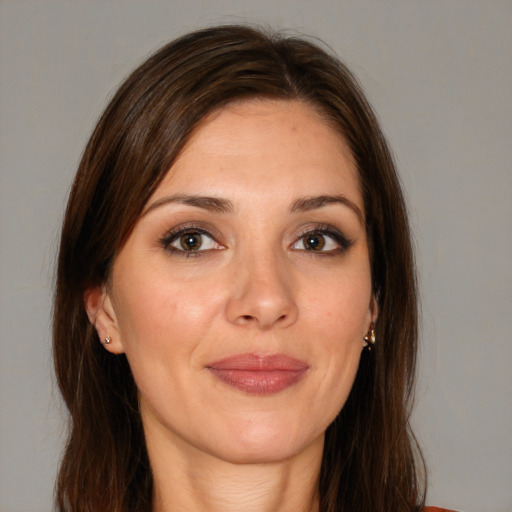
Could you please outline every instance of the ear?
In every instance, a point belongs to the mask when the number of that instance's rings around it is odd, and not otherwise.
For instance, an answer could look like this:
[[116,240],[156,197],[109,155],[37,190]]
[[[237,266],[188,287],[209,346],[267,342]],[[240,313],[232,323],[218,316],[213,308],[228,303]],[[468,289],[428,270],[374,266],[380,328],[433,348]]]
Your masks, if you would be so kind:
[[379,309],[375,294],[372,294],[369,305],[366,319],[366,323],[365,332],[362,337],[363,341],[362,345],[362,349],[367,348],[371,351],[374,341],[375,343],[375,337],[372,343],[370,343],[369,336],[371,336],[370,332],[373,330],[379,314]]
[[[94,325],[99,338],[106,350],[112,353],[117,354],[125,353],[121,338],[117,322],[115,311],[109,294],[105,284],[100,286],[94,286],[86,289],[83,296],[84,306],[90,322]],[[109,336],[111,341],[107,344],[103,341]]]
[[369,309],[370,317],[370,322],[375,325],[377,321],[379,314],[379,308],[375,294],[372,293]]

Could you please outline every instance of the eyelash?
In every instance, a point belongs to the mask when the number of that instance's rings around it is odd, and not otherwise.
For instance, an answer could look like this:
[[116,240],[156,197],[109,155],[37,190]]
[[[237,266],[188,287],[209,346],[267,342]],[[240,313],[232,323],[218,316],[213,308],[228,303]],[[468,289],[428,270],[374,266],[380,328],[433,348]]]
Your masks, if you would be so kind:
[[196,251],[188,251],[179,249],[172,246],[171,244],[178,240],[180,236],[186,235],[188,233],[197,233],[208,237],[215,241],[215,237],[207,230],[200,226],[192,224],[189,224],[185,226],[180,226],[169,231],[160,239],[160,243],[163,248],[174,254],[185,257],[199,257],[210,250]]
[[353,244],[353,240],[347,238],[339,229],[327,224],[316,225],[313,229],[306,229],[300,234],[297,240],[293,245],[309,236],[313,236],[317,235],[326,236],[334,240],[339,246],[339,248],[328,251],[321,251],[317,252],[312,250],[302,249],[306,252],[323,257],[328,256],[333,256],[341,254],[347,251]]
[[[345,252],[353,245],[353,241],[348,238],[340,231],[332,226],[325,224],[321,224],[312,229],[307,229],[302,232],[292,246],[297,244],[308,236],[321,236],[331,238],[339,247],[335,249],[327,251],[317,251],[305,249],[296,249],[308,253],[312,256],[333,256],[341,254]],[[160,245],[165,249],[174,254],[185,257],[198,257],[213,250],[221,250],[219,249],[211,249],[191,251],[182,250],[172,246],[173,243],[178,240],[180,236],[186,235],[187,233],[204,235],[214,241],[219,245],[221,245],[209,231],[198,225],[190,224],[188,225],[175,228],[166,233],[160,240]]]

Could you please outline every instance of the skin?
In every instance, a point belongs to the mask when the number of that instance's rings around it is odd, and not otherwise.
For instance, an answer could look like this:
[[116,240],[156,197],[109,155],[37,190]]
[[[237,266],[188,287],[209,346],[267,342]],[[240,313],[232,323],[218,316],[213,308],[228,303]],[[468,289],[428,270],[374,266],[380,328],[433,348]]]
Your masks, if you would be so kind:
[[[343,406],[354,380],[363,346],[362,339],[377,314],[372,294],[368,249],[363,217],[364,207],[354,160],[343,140],[312,107],[297,101],[250,100],[230,105],[204,119],[158,188],[115,261],[109,286],[88,290],[85,296],[86,309],[102,340],[109,334],[113,341],[104,348],[114,353],[126,353],[139,390],[141,411],[155,484],[155,511],[317,511],[316,483],[320,468],[325,430]],[[208,364],[239,353],[285,354],[308,364],[308,370],[298,382],[277,393],[263,395],[244,392],[221,381],[208,368]],[[185,252],[179,238],[168,233],[186,227],[203,241],[200,250]],[[169,200],[177,195],[214,197],[230,203],[224,210],[188,201]],[[297,209],[298,199],[327,195],[345,198],[340,202],[325,201]],[[320,251],[305,243],[305,231],[324,244]],[[327,230],[342,233],[351,243],[345,247]]]

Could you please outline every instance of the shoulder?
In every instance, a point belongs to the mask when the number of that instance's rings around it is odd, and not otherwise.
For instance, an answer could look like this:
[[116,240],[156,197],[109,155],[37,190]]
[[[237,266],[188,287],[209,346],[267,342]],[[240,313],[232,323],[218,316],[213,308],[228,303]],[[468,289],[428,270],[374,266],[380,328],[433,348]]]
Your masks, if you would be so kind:
[[422,509],[422,512],[457,512],[450,509],[436,507],[432,507],[430,506]]

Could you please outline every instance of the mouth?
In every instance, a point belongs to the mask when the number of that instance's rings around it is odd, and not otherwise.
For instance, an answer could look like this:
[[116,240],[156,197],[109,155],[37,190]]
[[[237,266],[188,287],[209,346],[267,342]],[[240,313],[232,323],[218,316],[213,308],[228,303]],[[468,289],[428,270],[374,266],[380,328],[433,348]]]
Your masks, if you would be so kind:
[[298,383],[305,375],[310,366],[304,362],[283,354],[278,354],[262,356],[257,354],[249,353],[245,354],[239,354],[211,363],[206,366],[213,376],[230,386],[250,394],[259,395],[269,395],[277,393]]

